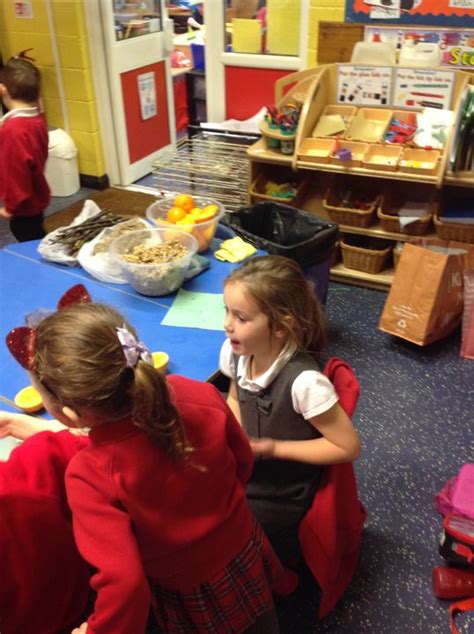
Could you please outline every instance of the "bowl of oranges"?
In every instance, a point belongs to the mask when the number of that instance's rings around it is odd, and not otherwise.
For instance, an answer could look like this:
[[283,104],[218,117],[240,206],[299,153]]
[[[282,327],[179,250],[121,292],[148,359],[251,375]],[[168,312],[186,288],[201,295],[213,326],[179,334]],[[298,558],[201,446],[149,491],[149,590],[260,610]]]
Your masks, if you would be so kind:
[[214,200],[203,197],[194,196],[187,194],[178,194],[163,197],[150,205],[146,211],[146,217],[158,227],[165,228],[171,225],[189,233],[195,237],[198,243],[198,252],[200,253],[206,250],[214,236],[219,222],[225,212],[224,206]]

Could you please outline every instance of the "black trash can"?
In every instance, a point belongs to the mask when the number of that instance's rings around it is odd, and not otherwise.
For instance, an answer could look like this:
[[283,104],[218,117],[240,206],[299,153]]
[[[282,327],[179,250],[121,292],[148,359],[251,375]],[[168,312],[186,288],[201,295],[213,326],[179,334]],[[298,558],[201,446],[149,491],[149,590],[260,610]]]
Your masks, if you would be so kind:
[[303,270],[306,278],[313,282],[316,292],[322,304],[326,303],[331,257],[338,236],[338,225],[334,223],[301,210],[280,203],[265,202],[247,207],[243,207],[228,216],[227,223],[242,239],[271,254],[289,257],[299,263]]

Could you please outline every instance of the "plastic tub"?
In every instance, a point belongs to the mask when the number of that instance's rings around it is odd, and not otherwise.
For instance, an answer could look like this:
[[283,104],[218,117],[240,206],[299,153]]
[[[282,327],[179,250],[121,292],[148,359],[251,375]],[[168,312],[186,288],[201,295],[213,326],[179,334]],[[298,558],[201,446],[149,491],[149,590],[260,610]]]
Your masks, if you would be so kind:
[[[149,296],[160,296],[172,293],[182,285],[192,257],[196,253],[198,246],[197,240],[190,234],[172,227],[167,228],[152,228],[134,231],[126,234],[114,240],[110,246],[110,254],[120,265],[123,275],[127,281],[138,293]],[[173,259],[156,263],[131,262],[126,260],[124,256],[130,256],[136,247],[148,248],[166,245],[170,243],[179,243],[185,250],[185,254]]]
[[[206,198],[193,196],[196,207],[203,208],[209,205],[218,205],[218,211],[216,215],[208,221],[191,223],[178,225],[174,225],[177,229],[189,233],[196,238],[198,245],[198,252],[201,253],[207,249],[216,232],[218,224],[222,218],[225,212],[224,206],[214,200]],[[174,206],[174,202],[175,196],[168,196],[160,199],[150,205],[146,211],[146,217],[159,228],[170,227],[170,223],[167,219],[168,210]]]

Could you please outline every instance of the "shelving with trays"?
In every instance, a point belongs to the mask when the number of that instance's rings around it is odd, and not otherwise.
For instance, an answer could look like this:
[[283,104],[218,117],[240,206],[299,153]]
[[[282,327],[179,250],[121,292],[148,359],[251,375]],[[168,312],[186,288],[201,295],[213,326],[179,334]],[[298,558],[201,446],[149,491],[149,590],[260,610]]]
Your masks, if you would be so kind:
[[[309,183],[298,207],[324,218],[330,219],[323,203],[328,184],[334,176],[343,174],[352,176],[364,181],[369,178],[380,183],[381,188],[401,188],[401,181],[426,187],[427,196],[448,185],[463,188],[474,188],[474,173],[445,173],[452,140],[450,136],[441,155],[436,173],[427,174],[408,171],[387,171],[356,165],[347,166],[340,162],[314,162],[302,160],[300,150],[303,143],[309,139],[321,114],[327,106],[334,105],[336,78],[336,64],[331,64],[313,69],[314,75],[311,81],[310,71],[305,71],[306,98],[303,104],[298,129],[295,140],[295,151],[292,157],[268,150],[263,139],[256,142],[248,151],[251,179],[256,177],[263,165],[279,164],[304,175]],[[337,263],[331,269],[331,279],[386,290],[390,287],[393,277],[394,268],[388,268],[377,275],[346,268],[342,263]],[[363,235],[395,242],[406,242],[412,240],[415,236],[405,233],[385,230],[378,219],[368,227],[361,227],[339,224],[341,234]],[[455,110],[460,96],[468,83],[474,83],[474,77],[462,71],[455,71],[455,83],[453,91],[453,110]],[[275,95],[281,98],[284,86],[290,84],[292,76],[290,75],[275,83]],[[438,237],[432,225],[423,237],[429,240]],[[249,190],[249,198],[252,203],[258,202]],[[297,82],[292,90],[298,91]],[[293,82],[299,73],[293,75]]]

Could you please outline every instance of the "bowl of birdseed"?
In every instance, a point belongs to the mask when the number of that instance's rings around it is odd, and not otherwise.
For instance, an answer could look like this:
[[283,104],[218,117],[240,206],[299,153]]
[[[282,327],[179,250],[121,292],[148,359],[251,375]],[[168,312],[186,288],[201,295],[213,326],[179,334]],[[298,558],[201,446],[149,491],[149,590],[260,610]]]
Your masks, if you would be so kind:
[[172,293],[182,285],[192,257],[197,252],[198,242],[190,233],[173,228],[150,228],[130,232],[117,238],[110,244],[109,251],[111,256],[119,263],[123,275],[127,281],[138,293],[149,296],[162,296]]

